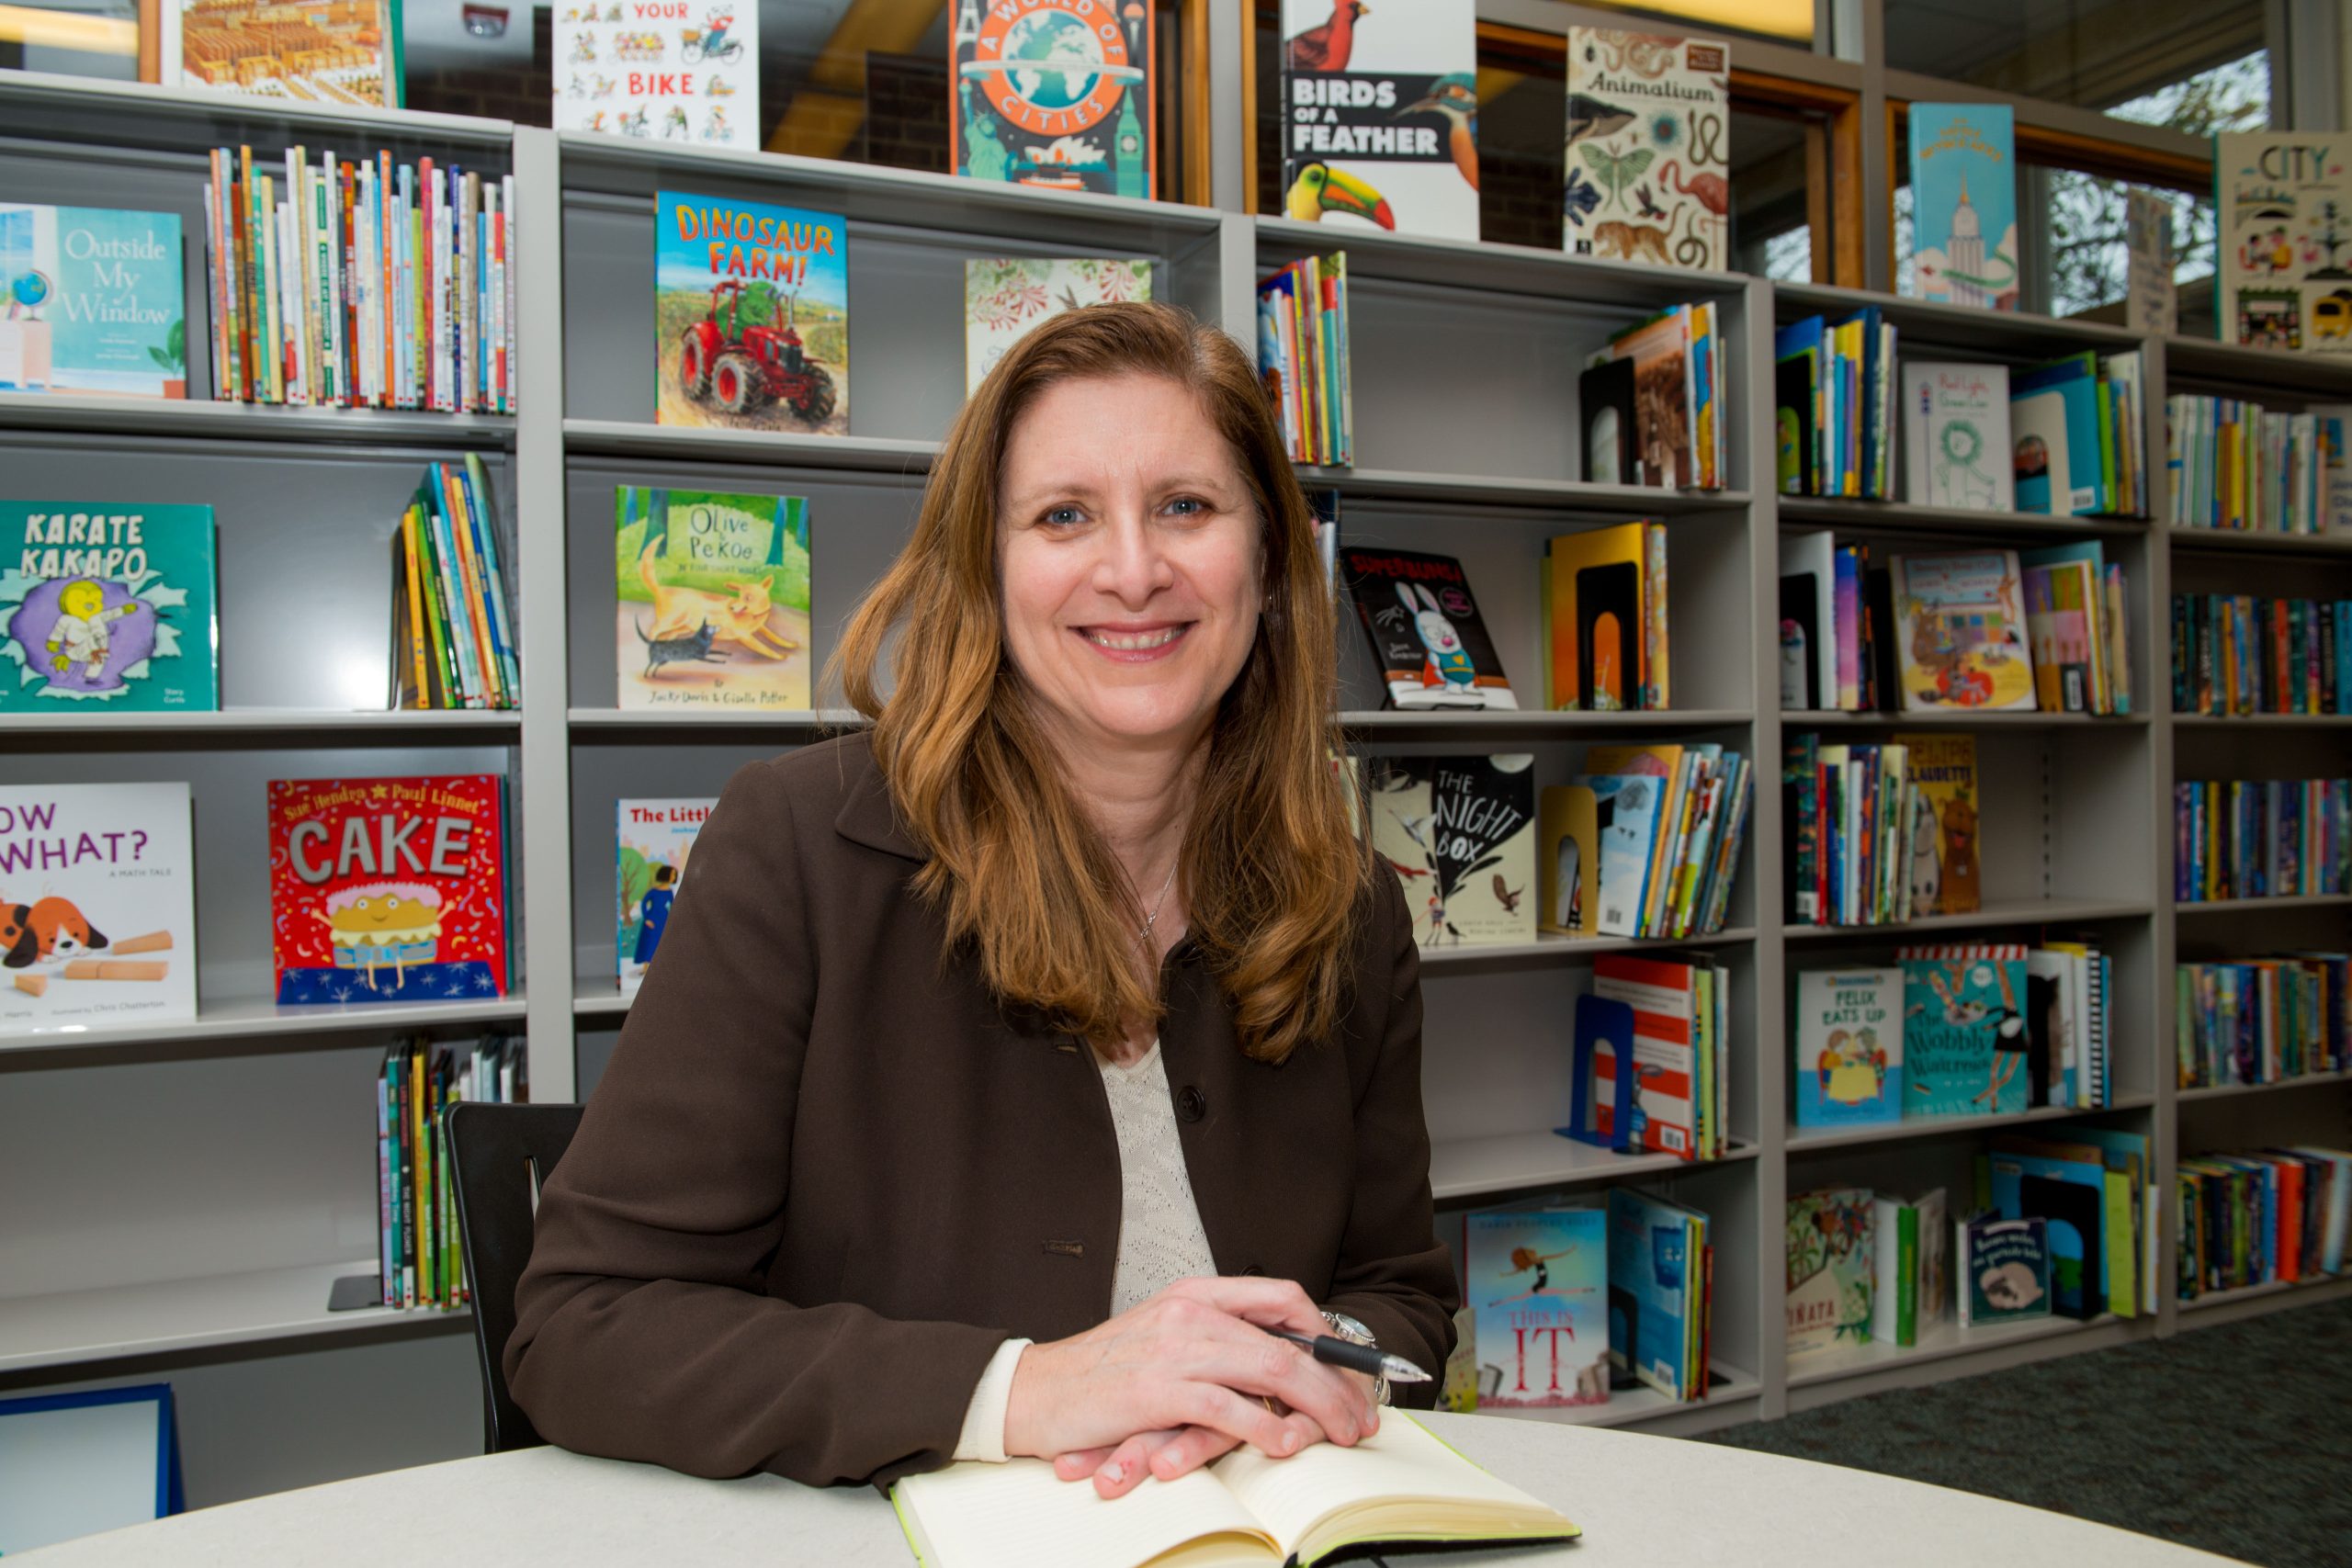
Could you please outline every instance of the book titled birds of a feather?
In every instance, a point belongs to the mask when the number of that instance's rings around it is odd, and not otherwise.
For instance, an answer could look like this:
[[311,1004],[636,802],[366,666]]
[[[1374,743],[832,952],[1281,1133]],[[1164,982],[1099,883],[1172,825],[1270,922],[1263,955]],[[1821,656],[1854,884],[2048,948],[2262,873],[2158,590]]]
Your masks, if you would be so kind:
[[1374,758],[1367,764],[1367,805],[1373,816],[1372,846],[1401,880],[1422,946],[1533,942],[1536,934],[1535,807],[1532,755],[1522,754]]
[[1476,1312],[1481,1407],[1524,1408],[1600,1404],[1610,1399],[1607,1214],[1601,1208],[1476,1212],[1466,1216],[1464,1263],[1467,1300]]
[[1479,240],[1476,14],[1473,0],[1422,0],[1370,6],[1362,0],[1282,0],[1284,213],[1294,219],[1472,241]]
[[1647,264],[1721,270],[1724,266],[1729,219],[1728,148],[1728,46],[1720,41],[1603,28],[1572,27],[1568,28],[1563,248],[1574,254]]

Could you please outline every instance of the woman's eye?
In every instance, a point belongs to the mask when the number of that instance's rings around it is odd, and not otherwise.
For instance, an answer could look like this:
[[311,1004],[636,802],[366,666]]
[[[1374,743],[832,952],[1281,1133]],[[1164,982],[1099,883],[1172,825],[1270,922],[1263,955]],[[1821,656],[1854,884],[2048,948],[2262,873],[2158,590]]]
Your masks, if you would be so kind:
[[1198,497],[1180,497],[1171,501],[1169,505],[1171,510],[1177,510],[1179,516],[1197,516],[1204,514],[1208,510],[1208,503]]
[[1073,526],[1081,520],[1081,514],[1077,507],[1071,506],[1059,506],[1049,509],[1043,516],[1042,520],[1047,526],[1059,527]]

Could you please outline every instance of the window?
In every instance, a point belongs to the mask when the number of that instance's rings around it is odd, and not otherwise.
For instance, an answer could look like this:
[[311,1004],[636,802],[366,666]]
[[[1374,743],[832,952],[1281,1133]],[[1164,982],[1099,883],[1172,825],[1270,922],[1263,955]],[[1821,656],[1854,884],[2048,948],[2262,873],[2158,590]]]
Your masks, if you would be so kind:
[[2075,106],[2147,122],[2146,106],[2172,86],[2225,62],[2259,59],[2265,43],[2264,0],[1884,0],[1884,36],[1888,67],[1996,90],[2007,95]]
[[129,81],[141,79],[141,20],[140,0],[18,0],[0,6],[0,67]]

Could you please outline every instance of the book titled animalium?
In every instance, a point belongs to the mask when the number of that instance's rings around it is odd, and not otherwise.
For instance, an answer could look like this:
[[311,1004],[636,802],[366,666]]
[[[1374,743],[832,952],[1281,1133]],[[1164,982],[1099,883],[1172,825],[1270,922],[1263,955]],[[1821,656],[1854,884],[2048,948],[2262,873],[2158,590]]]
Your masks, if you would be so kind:
[[177,783],[0,785],[0,1034],[190,1021],[197,1016],[194,874],[189,785]]
[[656,198],[657,423],[842,434],[850,428],[846,228],[842,215],[743,200],[661,191]]
[[1282,6],[1284,213],[1295,219],[1476,241],[1479,237],[1476,16],[1472,0],[1416,0],[1411,4],[1368,6],[1358,0],[1283,0]]
[[1603,28],[1568,28],[1564,246],[1570,254],[1665,265],[1723,269],[1729,220],[1728,147],[1728,47],[1720,41]]
[[808,502],[803,497],[717,493],[623,486],[616,492],[617,705],[625,709],[693,705],[746,708],[807,709],[810,705]]

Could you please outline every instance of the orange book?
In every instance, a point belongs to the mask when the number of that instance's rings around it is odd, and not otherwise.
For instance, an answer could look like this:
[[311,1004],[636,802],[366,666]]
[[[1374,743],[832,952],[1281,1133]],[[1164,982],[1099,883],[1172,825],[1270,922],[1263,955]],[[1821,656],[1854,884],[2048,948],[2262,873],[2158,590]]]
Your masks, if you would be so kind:
[[1643,707],[1645,575],[1648,545],[1644,524],[1637,522],[1555,536],[1547,543],[1552,698],[1555,708],[1576,711],[1629,711]]
[[433,686],[429,678],[426,626],[428,614],[424,602],[418,558],[418,545],[415,509],[413,504],[402,513],[399,526],[403,555],[407,604],[406,626],[414,696],[413,705],[420,708],[433,706]]

